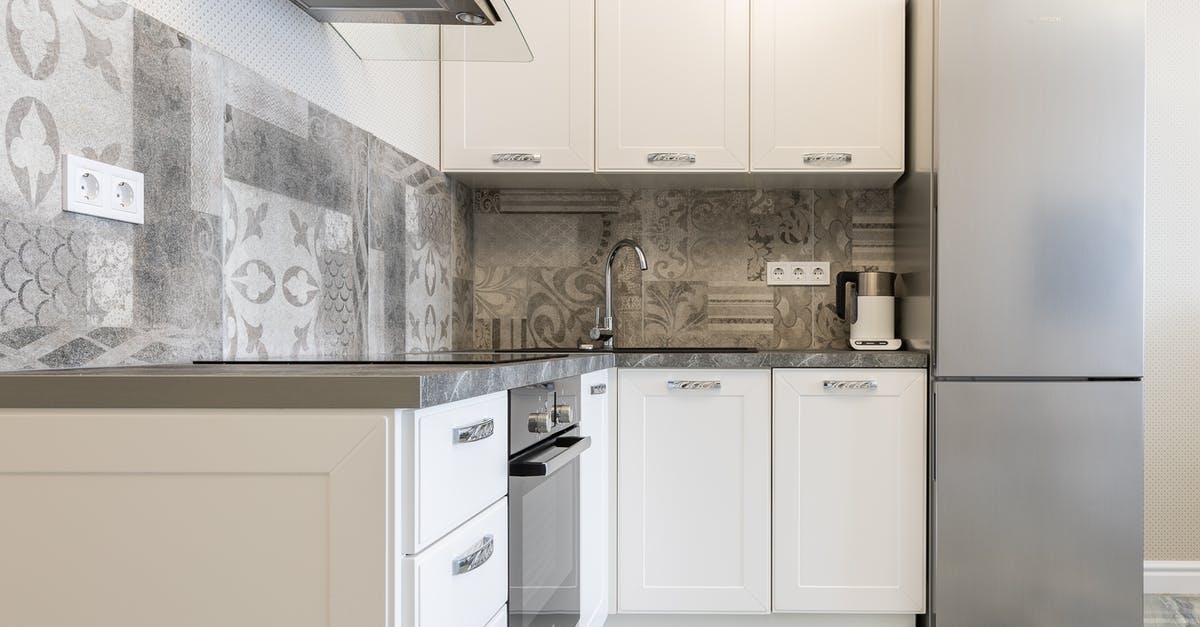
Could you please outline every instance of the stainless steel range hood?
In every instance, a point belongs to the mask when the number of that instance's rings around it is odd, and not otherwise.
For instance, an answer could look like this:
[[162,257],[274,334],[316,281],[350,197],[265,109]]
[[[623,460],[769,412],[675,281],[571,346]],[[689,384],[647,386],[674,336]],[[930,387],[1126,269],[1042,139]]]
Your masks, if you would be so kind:
[[318,21],[334,23],[417,24],[447,24],[477,26],[493,26],[500,20],[491,0],[291,0]]
[[361,59],[373,61],[439,61],[530,62],[533,55],[514,16],[505,0],[291,0],[294,4],[318,21],[328,23]]

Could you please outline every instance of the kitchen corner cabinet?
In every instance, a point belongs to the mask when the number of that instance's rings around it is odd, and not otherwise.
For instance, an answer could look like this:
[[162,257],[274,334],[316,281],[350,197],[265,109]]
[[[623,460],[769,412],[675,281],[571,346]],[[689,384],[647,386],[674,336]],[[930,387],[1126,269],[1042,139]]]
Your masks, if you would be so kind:
[[596,169],[603,172],[690,171],[747,171],[749,166],[749,104],[750,0],[596,0]]
[[924,370],[855,369],[851,370],[775,370],[773,396],[773,600],[775,612],[915,614],[925,612],[926,534],[926,378]]
[[770,611],[770,529],[771,521],[770,418],[771,376],[768,370],[619,370],[617,457],[618,508],[617,601],[620,613],[766,613]]
[[348,627],[388,624],[389,570],[388,411],[6,410],[0,413],[0,551],[0,625],[51,627],[66,625],[123,625]]
[[893,173],[893,181],[904,169],[905,45],[906,0],[753,0],[751,34],[750,94],[751,110],[751,168],[756,172],[825,170],[829,171]]
[[[594,168],[594,0],[509,0],[509,7],[518,21],[534,56],[530,63],[442,61],[442,169],[447,172],[532,171],[543,172],[592,172]],[[443,46],[451,48],[470,46],[472,37],[486,37],[490,34],[469,28],[443,29]]]

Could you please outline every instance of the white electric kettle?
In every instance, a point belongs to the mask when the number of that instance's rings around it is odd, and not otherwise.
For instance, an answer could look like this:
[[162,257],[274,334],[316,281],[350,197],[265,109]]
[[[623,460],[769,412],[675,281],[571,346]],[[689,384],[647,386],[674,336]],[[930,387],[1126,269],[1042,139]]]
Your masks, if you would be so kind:
[[836,304],[837,314],[851,324],[850,346],[857,350],[898,350],[902,343],[895,335],[895,272],[840,272],[837,276],[837,291]]

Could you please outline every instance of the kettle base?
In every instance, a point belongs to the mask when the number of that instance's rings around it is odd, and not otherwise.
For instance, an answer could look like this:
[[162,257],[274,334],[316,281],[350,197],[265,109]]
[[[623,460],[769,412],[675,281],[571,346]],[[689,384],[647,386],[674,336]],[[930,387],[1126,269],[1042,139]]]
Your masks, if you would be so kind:
[[902,340],[898,339],[850,339],[850,345],[854,350],[867,351],[892,351],[899,350],[902,346]]

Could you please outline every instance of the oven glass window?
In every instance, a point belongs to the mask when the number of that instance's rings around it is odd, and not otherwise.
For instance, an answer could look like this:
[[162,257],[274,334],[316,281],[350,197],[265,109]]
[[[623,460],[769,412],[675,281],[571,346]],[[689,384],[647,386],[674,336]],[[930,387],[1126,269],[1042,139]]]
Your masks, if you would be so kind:
[[580,464],[577,459],[545,477],[510,477],[510,562],[509,627],[577,627],[580,620],[579,558]]

